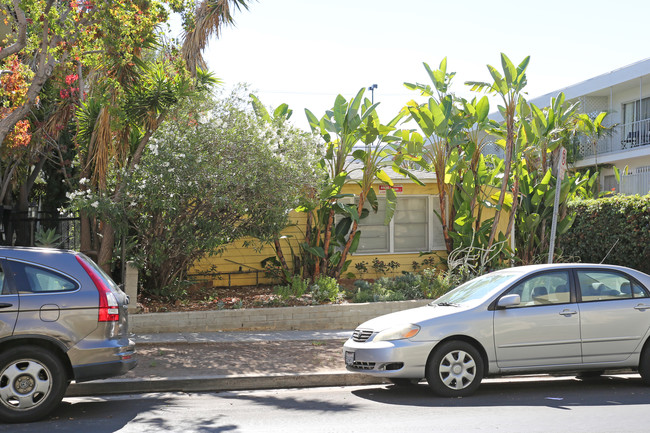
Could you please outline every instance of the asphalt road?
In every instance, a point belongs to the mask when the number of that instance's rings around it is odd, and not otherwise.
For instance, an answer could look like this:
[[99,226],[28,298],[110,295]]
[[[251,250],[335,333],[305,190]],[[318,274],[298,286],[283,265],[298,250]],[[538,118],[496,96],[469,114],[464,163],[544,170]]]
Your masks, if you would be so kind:
[[433,397],[424,383],[416,388],[398,388],[387,385],[356,387],[321,388],[186,394],[180,393],[130,395],[95,398],[66,398],[55,417],[38,423],[18,425],[0,425],[0,430],[14,433],[31,432],[90,432],[94,433],[125,432],[355,432],[477,432],[608,432],[647,432],[650,412],[650,387],[644,387],[637,375],[580,381],[572,378],[540,380],[498,380],[485,382],[474,397],[459,399],[445,399]]

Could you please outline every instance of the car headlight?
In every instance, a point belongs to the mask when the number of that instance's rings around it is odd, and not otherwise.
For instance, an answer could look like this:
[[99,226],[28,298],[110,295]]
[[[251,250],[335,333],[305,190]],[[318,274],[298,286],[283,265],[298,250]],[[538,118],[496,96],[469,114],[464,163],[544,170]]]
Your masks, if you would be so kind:
[[412,324],[407,325],[399,326],[386,329],[378,333],[376,337],[372,341],[387,341],[411,338],[418,334],[421,328],[420,326]]

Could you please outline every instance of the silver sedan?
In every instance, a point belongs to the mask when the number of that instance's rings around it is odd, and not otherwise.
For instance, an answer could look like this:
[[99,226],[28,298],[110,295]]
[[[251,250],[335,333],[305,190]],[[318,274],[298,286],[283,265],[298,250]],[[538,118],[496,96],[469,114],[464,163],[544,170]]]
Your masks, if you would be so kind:
[[476,278],[458,287],[426,306],[381,316],[361,324],[343,347],[346,368],[350,371],[388,378],[396,384],[408,384],[425,378],[434,392],[442,396],[456,397],[471,395],[478,387],[483,377],[498,375],[563,372],[578,372],[584,374],[599,374],[606,370],[638,369],[644,382],[650,385],[650,276],[635,270],[618,266],[586,264],[555,264],[517,267],[498,271]]

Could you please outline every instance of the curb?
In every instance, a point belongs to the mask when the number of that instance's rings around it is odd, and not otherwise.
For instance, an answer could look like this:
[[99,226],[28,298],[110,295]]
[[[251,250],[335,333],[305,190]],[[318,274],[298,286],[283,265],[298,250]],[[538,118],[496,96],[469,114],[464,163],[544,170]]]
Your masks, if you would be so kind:
[[181,377],[146,379],[111,379],[71,384],[64,397],[93,396],[119,394],[132,394],[162,392],[211,392],[287,388],[327,387],[336,386],[349,386],[370,385],[388,383],[385,379],[359,374],[343,372],[339,373],[317,373],[282,375],[248,376],[221,376]]

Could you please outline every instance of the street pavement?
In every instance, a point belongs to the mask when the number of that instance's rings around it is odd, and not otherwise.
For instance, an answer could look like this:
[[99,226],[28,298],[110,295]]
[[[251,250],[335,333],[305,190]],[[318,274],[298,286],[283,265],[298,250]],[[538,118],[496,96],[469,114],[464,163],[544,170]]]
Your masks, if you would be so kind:
[[[296,365],[296,373],[286,374],[279,374],[273,371],[252,375],[248,374],[244,371],[233,371],[230,375],[200,376],[185,375],[178,377],[150,378],[138,377],[138,366],[134,371],[135,377],[119,377],[95,381],[71,384],[66,394],[67,397],[80,396],[161,392],[195,392],[314,387],[325,386],[352,386],[385,383],[384,380],[364,375],[338,371],[316,373],[304,372]],[[149,345],[183,343],[189,344],[200,343],[225,343],[344,340],[350,337],[353,331],[331,331],[280,331],[258,332],[213,332],[145,334],[132,336],[137,345]]]

